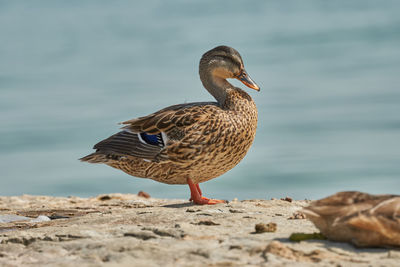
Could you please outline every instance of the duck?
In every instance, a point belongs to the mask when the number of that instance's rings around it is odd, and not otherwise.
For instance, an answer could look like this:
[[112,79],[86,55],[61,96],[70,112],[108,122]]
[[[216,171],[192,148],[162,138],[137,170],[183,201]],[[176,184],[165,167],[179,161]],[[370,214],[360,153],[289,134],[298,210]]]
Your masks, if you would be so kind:
[[257,107],[250,95],[243,90],[232,85],[227,79],[237,79],[250,88],[260,92],[260,87],[254,82],[245,69],[242,58],[238,51],[231,47],[222,45],[208,51],[202,55],[199,65],[199,71],[200,79],[204,87],[216,100],[211,102],[197,102],[172,105],[146,116],[136,118],[122,122],[123,126],[119,132],[99,142],[93,147],[96,151],[79,160],[90,163],[103,163],[135,177],[152,179],[162,183],[188,185],[190,190],[190,201],[199,205],[210,205],[227,202],[225,200],[211,199],[203,196],[199,184],[220,176],[237,165],[244,157],[255,139],[258,117]]
[[303,211],[308,219],[312,221],[321,232],[325,236],[329,239],[335,241],[351,243],[357,247],[400,247],[400,195],[373,195],[366,193],[355,191],[347,191],[337,193],[331,196],[313,202],[307,207]]

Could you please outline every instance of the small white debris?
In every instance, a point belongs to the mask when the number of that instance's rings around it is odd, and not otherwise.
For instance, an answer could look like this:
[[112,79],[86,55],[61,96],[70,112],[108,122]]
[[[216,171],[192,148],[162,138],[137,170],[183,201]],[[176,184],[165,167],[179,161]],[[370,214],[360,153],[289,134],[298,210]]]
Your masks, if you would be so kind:
[[36,218],[29,221],[35,223],[41,222],[50,221],[52,220],[48,217],[43,215],[40,215]]

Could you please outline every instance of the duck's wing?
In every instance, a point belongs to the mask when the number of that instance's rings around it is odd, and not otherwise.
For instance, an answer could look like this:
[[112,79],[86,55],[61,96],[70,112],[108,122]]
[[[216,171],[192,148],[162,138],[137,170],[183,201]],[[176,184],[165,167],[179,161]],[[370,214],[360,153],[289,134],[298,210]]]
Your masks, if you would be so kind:
[[128,130],[123,130],[98,143],[93,147],[96,151],[95,153],[109,156],[112,159],[118,159],[121,157],[131,156],[141,158],[148,160],[154,160],[157,154],[162,150],[163,146],[162,138],[161,134],[151,135],[144,133],[135,133]]
[[[173,144],[185,137],[186,133],[185,129],[196,123],[205,119],[208,109],[217,108],[217,104],[212,102],[199,102],[176,105],[168,107],[147,116],[126,121],[121,123],[125,125],[122,131],[109,137],[95,145],[96,152],[92,154],[101,154],[113,159],[118,159],[122,157],[131,156],[150,161],[161,161],[169,159],[161,153],[168,145]],[[82,158],[85,161],[93,161],[89,156]]]
[[216,107],[218,103],[212,102],[198,102],[194,103],[182,104],[170,106],[147,116],[141,117],[120,123],[126,125],[123,129],[127,129],[133,132],[144,132],[148,134],[169,133],[173,129],[182,130],[183,128],[191,125],[202,119],[207,112],[207,109]]

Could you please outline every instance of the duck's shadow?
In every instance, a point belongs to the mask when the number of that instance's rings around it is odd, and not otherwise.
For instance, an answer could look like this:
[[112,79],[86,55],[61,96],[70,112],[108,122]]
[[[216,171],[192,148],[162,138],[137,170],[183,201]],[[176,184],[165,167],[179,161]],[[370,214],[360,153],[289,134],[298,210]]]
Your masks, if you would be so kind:
[[172,208],[182,208],[196,206],[191,202],[187,202],[183,203],[171,204],[164,205],[161,207]]
[[[335,249],[339,249],[354,253],[361,253],[365,252],[372,253],[379,253],[386,252],[390,250],[397,250],[397,248],[391,248],[373,247],[369,248],[361,247],[357,247],[351,244],[343,242],[336,242],[328,240],[305,240],[300,242],[318,243],[322,245],[328,250]],[[277,238],[273,240],[281,241],[282,243],[291,244],[296,242],[290,240],[287,238]]]

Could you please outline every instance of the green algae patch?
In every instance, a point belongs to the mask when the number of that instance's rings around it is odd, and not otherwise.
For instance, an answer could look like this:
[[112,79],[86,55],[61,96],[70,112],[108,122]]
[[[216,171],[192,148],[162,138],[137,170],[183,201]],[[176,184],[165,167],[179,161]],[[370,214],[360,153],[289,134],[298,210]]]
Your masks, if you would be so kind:
[[296,242],[298,242],[306,240],[326,240],[327,238],[321,233],[310,233],[312,234],[306,233],[294,233],[290,235],[289,240]]

